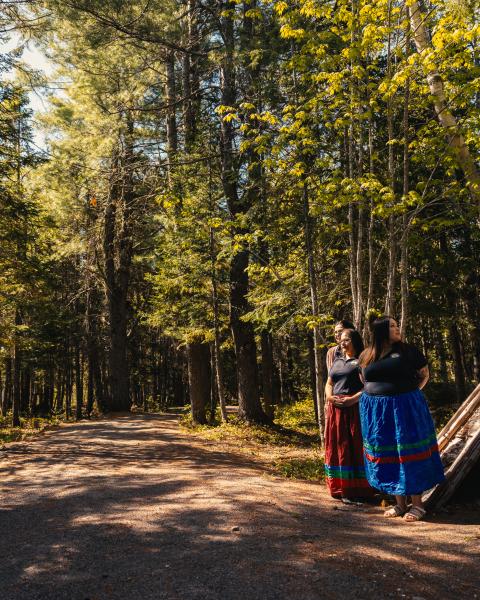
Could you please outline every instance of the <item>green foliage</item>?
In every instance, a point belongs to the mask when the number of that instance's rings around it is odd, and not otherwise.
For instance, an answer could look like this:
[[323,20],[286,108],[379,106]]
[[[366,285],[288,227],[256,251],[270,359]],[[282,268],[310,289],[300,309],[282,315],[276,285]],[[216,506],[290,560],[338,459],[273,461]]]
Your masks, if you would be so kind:
[[[226,353],[234,346],[229,328],[230,269],[234,256],[248,252],[248,312],[241,317],[253,325],[259,340],[264,331],[272,333],[276,370],[288,371],[303,395],[309,375],[307,336],[319,327],[321,348],[331,344],[331,326],[335,319],[354,316],[354,294],[364,293],[357,320],[363,325],[368,311],[384,309],[388,274],[394,271],[393,311],[401,312],[400,275],[407,275],[410,340],[425,341],[434,377],[454,378],[451,324],[455,318],[462,344],[467,379],[473,379],[480,350],[479,307],[474,292],[479,283],[480,245],[477,212],[447,135],[435,116],[426,74],[439,71],[444,83],[446,100],[477,163],[480,152],[479,20],[476,2],[439,1],[425,16],[425,24],[433,33],[430,47],[420,55],[415,50],[405,2],[382,0],[324,2],[309,0],[196,6],[193,12],[175,0],[84,2],[66,3],[51,0],[8,9],[8,20],[29,9],[39,22],[30,33],[58,66],[54,77],[63,87],[62,93],[50,92],[48,111],[38,117],[47,139],[44,160],[32,152],[30,116],[23,87],[3,81],[0,99],[0,341],[4,361],[12,354],[13,342],[22,347],[24,362],[43,384],[48,368],[72,369],[72,348],[79,342],[83,353],[90,340],[91,299],[94,294],[95,341],[103,368],[108,351],[107,285],[104,266],[106,213],[121,181],[132,183],[128,225],[114,202],[116,232],[127,230],[132,249],[127,322],[132,383],[139,389],[145,380],[150,387],[143,406],[153,394],[153,374],[162,360],[162,377],[168,378],[169,365],[175,362],[183,369],[183,346],[193,340],[212,341],[217,330]],[[230,424],[213,430],[256,443],[277,446],[306,443],[316,435],[310,404],[278,407],[276,429]],[[235,72],[230,97],[221,96],[229,59]],[[319,313],[312,317],[311,286],[312,268],[316,276]],[[229,362],[226,375],[234,389],[234,361]],[[0,59],[0,72],[17,59],[13,56]],[[408,267],[400,264],[400,248],[408,250]],[[161,339],[167,349],[161,357],[154,355]],[[236,201],[225,196],[229,184],[235,188]],[[231,135],[232,154],[227,153],[226,126]],[[113,250],[117,264],[122,250],[120,241]],[[214,318],[214,287],[217,295],[217,323]],[[307,228],[311,233],[311,248],[307,248]],[[284,469],[294,472],[298,465],[294,462]],[[125,162],[126,146],[134,149]],[[304,468],[315,472],[314,462]]]
[[3,444],[16,441],[21,441],[35,436],[50,428],[59,424],[60,422],[57,417],[42,418],[38,417],[21,419],[21,427],[11,427],[11,417],[6,418],[0,416],[0,449]]

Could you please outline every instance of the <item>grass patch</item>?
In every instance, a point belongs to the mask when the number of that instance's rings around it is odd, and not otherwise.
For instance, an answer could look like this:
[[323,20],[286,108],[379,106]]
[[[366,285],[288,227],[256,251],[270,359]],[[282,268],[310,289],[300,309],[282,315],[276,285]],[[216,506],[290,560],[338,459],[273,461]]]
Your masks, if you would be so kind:
[[320,455],[316,458],[280,459],[275,464],[275,469],[278,474],[284,477],[294,479],[317,480],[324,480],[324,461]]
[[38,417],[26,418],[21,418],[21,427],[11,427],[11,416],[6,417],[0,417],[0,444],[23,440],[38,434],[50,426],[59,424],[60,421],[58,417],[43,418]]
[[206,425],[193,425],[190,413],[181,416],[180,426],[191,434],[218,444],[221,451],[237,452],[255,456],[265,464],[272,474],[292,479],[314,480],[318,481],[324,478],[323,460],[319,450],[319,438],[312,401],[307,399],[288,406],[277,407],[275,425],[267,426],[248,424],[234,416],[230,416],[227,423],[218,422]]

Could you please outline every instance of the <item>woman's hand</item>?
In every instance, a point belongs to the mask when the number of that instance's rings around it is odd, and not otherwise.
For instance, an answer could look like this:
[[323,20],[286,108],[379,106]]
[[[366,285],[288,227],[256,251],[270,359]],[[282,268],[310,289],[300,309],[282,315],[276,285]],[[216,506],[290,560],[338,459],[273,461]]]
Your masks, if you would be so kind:
[[327,403],[330,403],[335,404],[339,398],[338,396],[333,395],[329,395],[328,397],[327,395],[325,399]]
[[356,395],[350,396],[336,397],[334,404],[336,407],[340,408],[344,408],[352,406],[357,403],[358,403],[359,399],[359,394],[354,394]]

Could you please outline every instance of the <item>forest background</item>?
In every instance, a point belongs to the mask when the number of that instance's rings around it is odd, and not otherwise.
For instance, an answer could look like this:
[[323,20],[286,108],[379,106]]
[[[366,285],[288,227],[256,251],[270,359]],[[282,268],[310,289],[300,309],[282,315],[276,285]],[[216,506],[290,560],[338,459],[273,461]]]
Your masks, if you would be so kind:
[[[424,2],[396,0],[254,0],[15,1],[0,2],[0,39],[5,42],[13,32],[36,44],[56,68],[48,77],[22,64],[20,48],[0,56],[0,380],[2,417],[20,426],[22,417],[59,415],[79,419],[96,411],[154,410],[191,403],[193,420],[200,423],[226,416],[225,403],[239,403],[239,415],[251,423],[271,423],[277,406],[308,398],[321,416],[326,357],[336,319],[350,318],[368,341],[368,314],[385,312],[398,317],[403,334],[428,356],[432,377],[428,393],[434,405],[458,403],[480,378],[479,224],[480,76],[480,12],[477,0]],[[32,118],[27,96],[32,87],[48,95],[48,109]],[[42,149],[32,143],[35,130],[45,137]]]

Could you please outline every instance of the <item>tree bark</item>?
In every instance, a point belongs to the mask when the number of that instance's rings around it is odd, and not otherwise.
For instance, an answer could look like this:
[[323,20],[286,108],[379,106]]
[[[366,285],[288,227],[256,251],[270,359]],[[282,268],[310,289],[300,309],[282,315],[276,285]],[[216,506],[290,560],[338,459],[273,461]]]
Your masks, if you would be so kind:
[[167,106],[166,125],[167,143],[168,169],[169,177],[171,176],[172,162],[178,149],[178,138],[176,116],[176,103],[177,97],[176,90],[175,67],[175,53],[172,51],[168,51],[165,58],[166,78],[166,86],[165,90]]
[[[407,215],[405,211],[402,217],[402,233],[400,243],[400,277],[401,307],[400,330],[402,338],[405,340],[409,315],[409,277],[408,279],[409,260],[408,245],[409,223]],[[410,87],[408,78],[406,82],[404,105],[403,122],[403,134],[404,138],[403,147],[403,196],[406,201],[409,191],[409,109]]]
[[6,417],[11,404],[12,394],[12,358],[9,356],[5,356],[5,375],[4,384],[2,388],[1,407],[1,416]]
[[110,387],[109,410],[116,411],[129,411],[131,407],[130,386],[130,369],[127,355],[128,337],[127,332],[128,310],[128,294],[133,253],[133,225],[135,201],[133,187],[133,175],[134,163],[132,134],[134,125],[128,116],[123,140],[123,153],[115,158],[112,171],[109,195],[106,208],[104,230],[104,244],[105,270],[110,333],[109,374]]
[[452,320],[449,324],[448,330],[449,334],[450,347],[453,358],[456,394],[458,403],[463,402],[466,396],[466,389],[465,374],[463,366],[463,361],[461,339],[459,330],[456,322]]
[[[309,208],[309,201],[307,183],[304,181],[303,192],[304,226],[305,243],[307,256],[311,303],[312,315],[315,321],[319,316],[319,307],[317,291],[317,278],[314,261],[313,248],[313,237],[312,226]],[[324,446],[325,419],[324,392],[323,367],[321,363],[322,359],[320,350],[321,338],[320,329],[318,323],[314,326],[313,333],[315,372],[315,395],[317,407],[318,421],[320,440],[321,445]]]
[[[388,217],[387,235],[388,253],[387,286],[385,304],[385,314],[389,315],[393,315],[395,311],[395,298],[397,258],[396,219],[393,214]],[[393,97],[389,97],[387,101],[387,122],[388,144],[388,177],[392,195],[394,198],[396,191],[395,164],[394,137],[394,130]],[[389,29],[387,47],[387,76],[391,80],[392,74],[391,31],[390,33],[392,1],[389,1],[388,14],[388,25]]]
[[206,411],[206,407],[210,403],[211,387],[210,352],[208,344],[197,342],[193,342],[187,345],[188,373],[192,419],[195,424],[207,424]]
[[[439,122],[446,131],[448,142],[456,157],[459,166],[463,172],[472,198],[480,209],[480,173],[466,143],[455,116],[449,109],[445,91],[443,79],[433,61],[423,62],[427,81],[434,106]],[[420,55],[432,49],[428,30],[425,24],[426,17],[423,13],[417,0],[412,0],[409,4],[410,19],[412,34],[417,51]]]
[[[93,385],[93,394],[96,401],[99,412],[104,412],[106,407],[104,384],[102,376],[100,352],[98,340],[99,336],[98,320],[98,316],[95,311],[95,307],[101,302],[97,288],[89,289],[86,301],[85,327],[86,331],[86,347],[89,378],[89,385]],[[88,404],[91,398],[89,390],[89,396]],[[91,281],[90,285],[95,285]]]
[[264,407],[265,414],[273,421],[275,408],[275,402],[274,391],[275,387],[274,382],[274,371],[273,348],[272,336],[270,332],[263,330],[261,336],[262,371],[262,383]]
[[[189,53],[184,53],[182,58],[183,104],[185,135],[185,149],[188,153],[192,148],[195,141],[197,130],[197,119],[196,108],[198,92],[197,57]],[[196,0],[188,0],[188,13],[186,17],[186,46],[194,51],[198,46],[198,36],[196,16]]]
[[76,399],[76,408],[75,417],[77,421],[82,419],[83,399],[83,369],[81,353],[80,344],[79,340],[77,340],[75,346],[75,377]]
[[212,296],[212,300],[214,323],[214,332],[213,357],[214,373],[221,414],[222,421],[226,423],[228,419],[226,407],[223,367],[221,359],[220,321],[218,295],[217,280],[215,246],[214,232],[213,228],[210,228],[210,244],[211,266]]
[[[18,331],[16,330],[14,335],[12,359],[13,381],[12,408],[12,427],[20,427],[20,415],[21,393],[20,381],[21,359],[21,354]],[[15,312],[15,324],[16,328],[22,323],[18,307]]]
[[[241,319],[250,309],[247,299],[249,285],[247,269],[249,261],[249,251],[245,249],[236,253],[231,260],[230,273],[230,323],[236,354],[238,389],[239,416],[249,421],[264,423],[269,421],[262,408],[258,388],[258,372],[254,331],[251,324]],[[231,121],[221,118],[221,182],[230,213],[233,218],[246,212],[249,207],[245,205],[245,198],[239,199],[237,187],[238,167],[234,158],[234,131]],[[224,16],[222,20],[222,33],[225,47],[221,70],[221,85],[222,105],[233,106],[236,98],[234,59],[234,22],[231,16]],[[230,5],[227,1],[224,8],[229,9]]]
[[68,421],[71,417],[71,406],[73,386],[73,379],[71,362],[70,355],[70,347],[68,347],[68,361],[66,367],[66,373],[65,406],[65,415]]
[[93,366],[87,357],[87,392],[86,415],[88,419],[90,419],[94,404],[95,399],[94,386],[94,379]]

